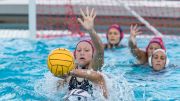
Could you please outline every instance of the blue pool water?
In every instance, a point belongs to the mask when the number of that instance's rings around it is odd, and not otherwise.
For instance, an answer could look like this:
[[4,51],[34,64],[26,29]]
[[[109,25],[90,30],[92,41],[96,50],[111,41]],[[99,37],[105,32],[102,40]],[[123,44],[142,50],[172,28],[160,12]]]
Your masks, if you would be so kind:
[[[56,88],[58,78],[52,76],[52,75],[47,68],[46,62],[47,56],[51,50],[60,47],[68,48],[69,50],[73,51],[79,38],[63,37],[65,38],[60,38],[47,40],[47,39],[36,40],[14,39],[1,39],[0,42],[1,47],[0,48],[0,101],[9,101],[7,100],[16,101],[35,101],[61,101],[66,92],[65,88],[60,90]],[[172,66],[163,71],[159,72],[153,72],[152,69],[146,66],[137,66],[133,65],[135,61],[134,57],[130,53],[128,47],[114,50],[105,50],[105,64],[102,72],[107,75],[106,80],[109,91],[110,96],[109,101],[172,101],[180,101],[180,52],[180,41],[171,39],[164,39],[169,57],[172,65],[173,64],[178,66]],[[148,43],[149,39],[143,38],[145,39],[138,39],[138,47],[144,48]],[[98,96],[98,91],[94,91],[95,95],[95,101],[103,101],[101,97]],[[127,44],[128,38],[123,39],[123,44]],[[106,38],[103,38],[104,43]]]

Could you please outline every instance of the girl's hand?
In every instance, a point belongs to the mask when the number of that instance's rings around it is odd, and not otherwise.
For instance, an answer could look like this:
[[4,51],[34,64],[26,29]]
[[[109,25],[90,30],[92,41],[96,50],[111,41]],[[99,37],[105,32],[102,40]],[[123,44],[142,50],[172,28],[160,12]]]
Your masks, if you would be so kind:
[[91,31],[94,29],[94,20],[96,16],[96,13],[95,13],[93,8],[90,13],[88,8],[87,6],[86,10],[86,14],[81,10],[83,9],[80,9],[81,15],[83,18],[83,19],[78,18],[78,20],[80,23],[86,30]]
[[143,33],[141,32],[139,26],[138,28],[137,23],[135,26],[131,25],[130,29],[130,33],[131,35],[130,36],[134,38],[138,35]]

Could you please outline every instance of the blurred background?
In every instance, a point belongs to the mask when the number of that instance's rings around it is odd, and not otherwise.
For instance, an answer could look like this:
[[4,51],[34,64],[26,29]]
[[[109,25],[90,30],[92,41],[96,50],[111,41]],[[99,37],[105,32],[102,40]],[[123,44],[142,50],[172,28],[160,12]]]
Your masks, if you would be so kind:
[[[30,0],[32,1],[24,0],[0,0],[0,33],[2,36],[3,31],[8,33],[7,28],[11,34],[10,30],[28,30],[31,26],[36,28],[36,33],[32,32],[37,36],[39,34],[57,35],[61,34],[65,31],[71,32],[71,34],[83,32],[83,30],[77,21],[77,17],[79,17],[80,13],[79,9],[82,8],[84,11],[86,7],[95,8],[96,13],[97,11],[97,16],[95,20],[95,27],[98,32],[104,34],[107,30],[108,26],[115,23],[120,25],[125,33],[129,33],[129,29],[131,24],[138,24],[144,32],[143,35],[151,35],[156,34],[151,28],[146,25],[151,25],[162,34],[167,35],[179,35],[180,31],[180,0],[92,0],[88,1],[82,0]],[[35,13],[35,17],[30,17],[30,15],[34,15]],[[34,22],[37,24],[29,24]],[[50,32],[42,32],[44,31],[52,31]],[[42,30],[38,32],[38,30]]]

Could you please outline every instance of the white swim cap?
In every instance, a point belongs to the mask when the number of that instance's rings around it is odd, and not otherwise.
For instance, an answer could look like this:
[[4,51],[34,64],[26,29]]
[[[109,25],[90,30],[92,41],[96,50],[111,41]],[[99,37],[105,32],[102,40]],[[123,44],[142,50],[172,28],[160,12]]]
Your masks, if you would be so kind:
[[166,68],[169,64],[169,59],[166,52],[164,51],[166,50],[160,49],[156,49],[153,53],[148,59],[149,65],[152,66],[152,57],[155,53],[159,51],[163,52],[166,56],[166,62],[165,66]]

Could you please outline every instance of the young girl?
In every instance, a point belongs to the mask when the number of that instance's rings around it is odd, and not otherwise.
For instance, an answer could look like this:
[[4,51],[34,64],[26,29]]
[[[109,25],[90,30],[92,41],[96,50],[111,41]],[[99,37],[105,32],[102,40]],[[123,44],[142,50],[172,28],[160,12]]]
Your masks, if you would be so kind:
[[146,51],[140,50],[137,46],[136,40],[135,39],[137,35],[142,33],[143,32],[139,31],[139,27],[138,29],[136,24],[135,26],[131,26],[130,31],[131,34],[129,40],[129,45],[131,52],[133,55],[134,56],[137,58],[138,62],[138,64],[147,64],[148,62],[148,57],[152,55],[153,51],[157,49],[161,49],[166,50],[164,44],[164,43],[161,37],[155,37],[151,39],[147,47],[146,46]]
[[104,48],[107,49],[116,48],[123,47],[123,45],[120,45],[120,43],[124,37],[124,34],[120,26],[116,24],[112,24],[114,25],[109,26],[108,30],[106,34],[106,36],[108,43],[104,44]]
[[155,71],[159,71],[165,69],[169,64],[169,60],[165,51],[166,50],[160,49],[156,49],[158,50],[155,50],[151,56],[150,56],[148,60],[149,60],[149,65],[152,66],[153,70]]
[[[81,40],[77,45],[74,52],[74,56],[76,60],[77,65],[76,65],[75,69],[71,71],[68,75],[64,75],[64,80],[59,83],[64,84],[68,84],[69,93],[65,98],[66,100],[71,98],[71,96],[73,100],[78,99],[86,99],[87,97],[91,97],[91,96],[93,93],[92,89],[93,85],[97,86],[102,89],[102,95],[106,98],[108,98],[108,93],[104,77],[102,73],[97,71],[97,70],[101,70],[102,65],[103,67],[104,59],[104,49],[101,41],[97,35],[94,29],[94,20],[96,15],[93,8],[91,12],[90,13],[87,7],[86,9],[86,15],[81,9],[81,14],[83,18],[83,19],[78,18],[78,20],[81,24],[90,34],[90,36],[92,40]],[[72,96],[76,95],[76,97],[75,98]]]

